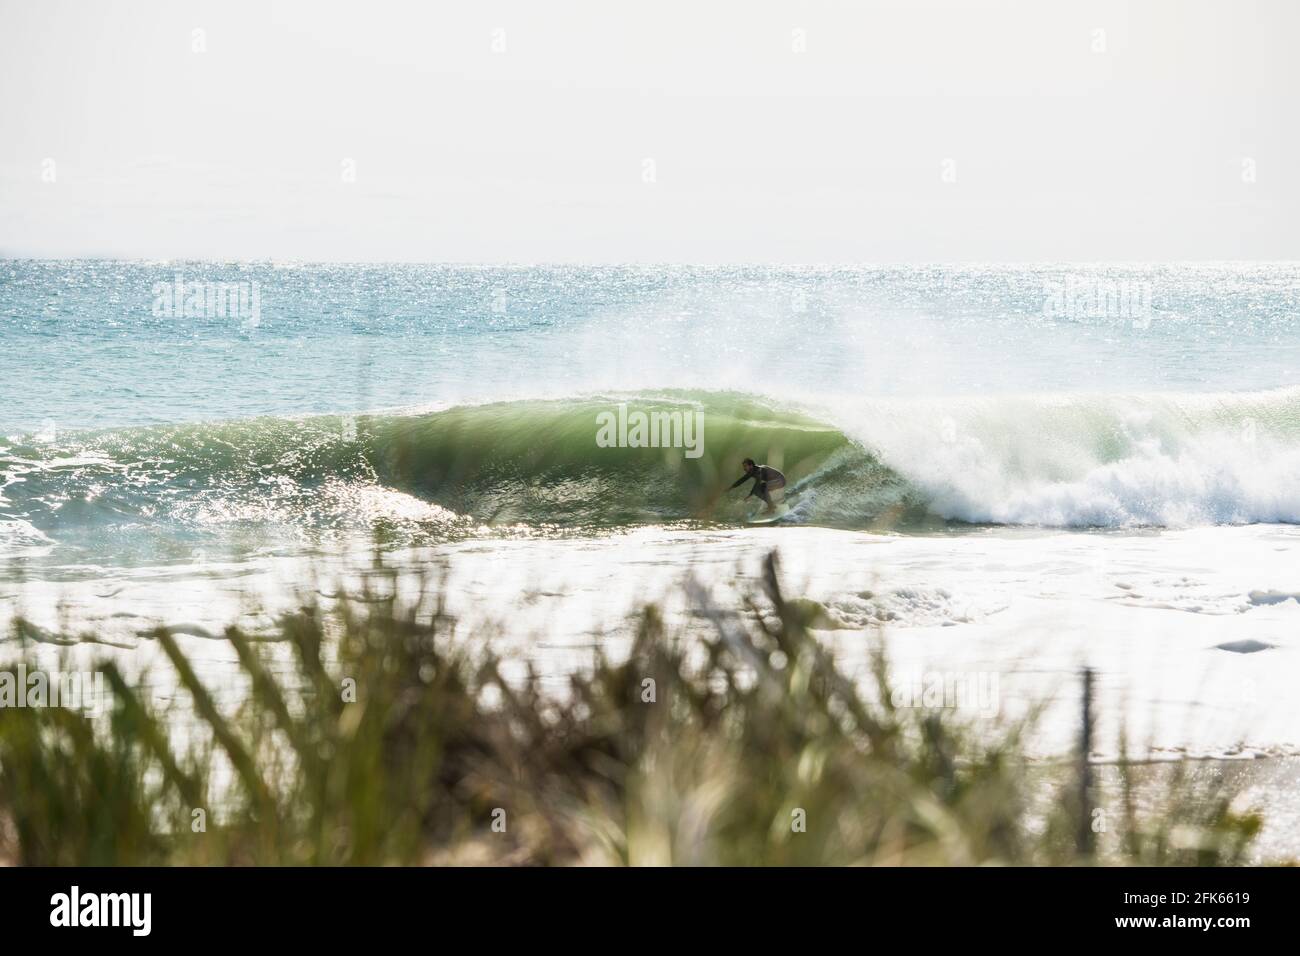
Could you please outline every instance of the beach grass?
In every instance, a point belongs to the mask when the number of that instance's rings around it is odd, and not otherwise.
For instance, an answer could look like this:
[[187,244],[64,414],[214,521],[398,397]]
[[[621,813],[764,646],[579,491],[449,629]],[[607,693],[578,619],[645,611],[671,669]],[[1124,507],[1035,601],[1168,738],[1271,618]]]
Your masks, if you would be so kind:
[[292,651],[292,666],[269,654],[266,639],[229,628],[225,633],[246,689],[231,706],[206,685],[173,633],[161,627],[154,634],[179,694],[157,701],[147,681],[128,678],[108,656],[100,664],[112,701],[100,719],[55,707],[0,708],[0,862],[29,865],[501,865],[1232,865],[1242,863],[1261,824],[1222,778],[1121,760],[1103,789],[1089,760],[1093,714],[1082,712],[1075,758],[1046,762],[1029,756],[1026,740],[1038,716],[977,722],[951,710],[894,705],[883,641],[874,634],[869,678],[850,678],[816,637],[803,602],[786,598],[775,553],[766,559],[761,590],[746,596],[747,614],[726,614],[691,596],[713,627],[708,637],[688,639],[667,626],[653,603],[640,608],[631,652],[615,661],[601,653],[562,687],[546,686],[532,673],[508,680],[488,643],[459,632],[432,584],[427,599],[403,606],[379,591],[356,593],[326,611],[310,605],[280,620],[274,649]]

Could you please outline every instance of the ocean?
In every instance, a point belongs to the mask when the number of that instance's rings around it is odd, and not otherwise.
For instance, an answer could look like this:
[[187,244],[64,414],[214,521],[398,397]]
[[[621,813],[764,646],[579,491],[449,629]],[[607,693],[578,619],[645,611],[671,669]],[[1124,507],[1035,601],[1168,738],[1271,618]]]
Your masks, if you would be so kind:
[[[707,625],[683,597],[686,577],[725,604],[730,587],[755,582],[763,554],[777,548],[789,586],[821,608],[825,639],[851,668],[862,661],[869,634],[883,630],[904,669],[999,674],[1004,710],[1051,699],[1070,714],[1078,668],[1097,670],[1104,711],[1159,753],[1255,756],[1298,752],[1300,711],[1293,703],[1300,579],[1300,264],[775,267],[347,265],[12,260],[0,262],[0,616],[25,615],[38,638],[80,633],[143,654],[153,622],[180,623],[200,643],[231,620],[265,626],[305,588],[322,601],[336,593],[313,576],[356,578],[381,555],[403,574],[443,568],[447,601],[467,623],[496,621],[505,650],[549,679],[626,640],[631,606],[659,596],[684,629]],[[757,527],[755,501],[728,489],[749,456],[788,475],[781,518]]]

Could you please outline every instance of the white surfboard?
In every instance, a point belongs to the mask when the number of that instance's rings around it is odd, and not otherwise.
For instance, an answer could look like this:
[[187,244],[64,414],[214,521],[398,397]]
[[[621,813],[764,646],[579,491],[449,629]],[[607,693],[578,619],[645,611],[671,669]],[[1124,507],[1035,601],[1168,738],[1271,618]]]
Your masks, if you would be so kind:
[[769,512],[764,508],[760,508],[757,512],[747,519],[747,524],[769,524],[777,522],[788,516],[791,510],[789,506],[783,503],[777,505],[774,511]]

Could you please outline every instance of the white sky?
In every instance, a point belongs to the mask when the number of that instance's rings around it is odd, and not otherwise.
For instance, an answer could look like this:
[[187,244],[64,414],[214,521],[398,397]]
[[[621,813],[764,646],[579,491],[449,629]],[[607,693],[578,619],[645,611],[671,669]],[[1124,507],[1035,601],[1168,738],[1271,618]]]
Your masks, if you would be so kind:
[[[1290,0],[1087,0],[835,2],[619,2],[266,2],[170,0],[0,0],[0,255],[334,260],[788,262],[1300,258],[1300,4]],[[194,29],[205,30],[206,52],[192,51]],[[355,182],[343,182],[343,161],[355,161]],[[504,30],[505,52],[492,51],[497,29]],[[645,160],[653,160],[656,182],[644,182]],[[796,52],[796,30],[804,31],[807,52]],[[1257,180],[1242,181],[1248,159]]]

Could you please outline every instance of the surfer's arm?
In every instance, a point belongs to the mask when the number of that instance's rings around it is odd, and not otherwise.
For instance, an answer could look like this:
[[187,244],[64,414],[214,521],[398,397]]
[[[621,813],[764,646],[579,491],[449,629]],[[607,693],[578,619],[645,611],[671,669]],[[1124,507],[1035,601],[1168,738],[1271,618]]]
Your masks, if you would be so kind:
[[744,475],[731,485],[728,490],[734,489],[755,476],[747,474]]

